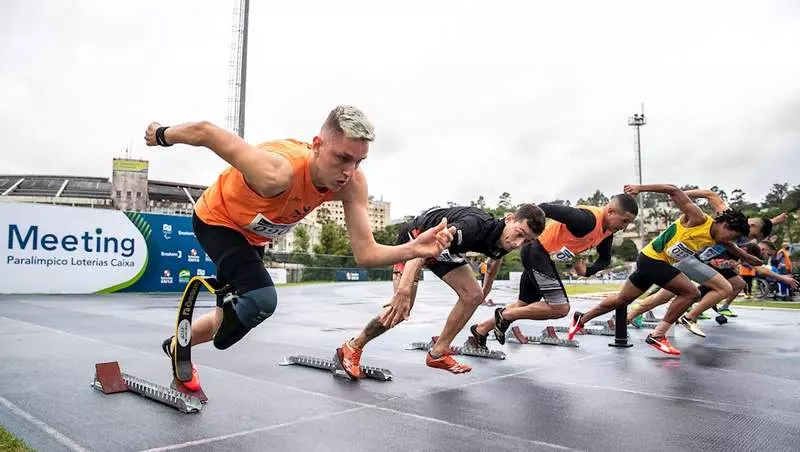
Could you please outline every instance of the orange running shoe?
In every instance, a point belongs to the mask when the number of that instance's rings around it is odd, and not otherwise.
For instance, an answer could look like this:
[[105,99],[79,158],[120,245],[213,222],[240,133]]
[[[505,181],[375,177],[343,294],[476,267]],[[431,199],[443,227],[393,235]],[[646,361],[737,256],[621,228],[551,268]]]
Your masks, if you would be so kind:
[[427,352],[426,357],[426,365],[434,368],[446,370],[454,374],[458,374],[470,372],[472,368],[465,364],[461,364],[451,357],[450,354],[445,354],[438,358],[433,358],[431,354]]
[[[192,369],[192,378],[188,381],[178,381],[190,391],[199,391],[201,388],[199,377],[199,373],[196,367],[192,361],[191,365]],[[162,349],[170,359],[174,367],[174,360],[173,356],[176,345],[174,335],[162,341]],[[175,372],[173,371],[173,377]]]
[[360,367],[360,361],[362,353],[362,349],[356,348],[350,345],[350,341],[348,339],[341,347],[337,349],[337,356],[341,364],[344,371],[354,380],[366,378]]
[[680,351],[672,346],[666,337],[655,337],[649,334],[646,339],[646,343],[652,346],[658,350],[664,353],[677,356],[681,355]]

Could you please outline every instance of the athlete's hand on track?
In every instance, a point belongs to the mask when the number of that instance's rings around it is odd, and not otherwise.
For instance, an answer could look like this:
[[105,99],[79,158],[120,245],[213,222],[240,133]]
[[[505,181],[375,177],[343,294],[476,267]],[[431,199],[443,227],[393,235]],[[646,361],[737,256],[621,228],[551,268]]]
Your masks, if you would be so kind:
[[403,320],[407,320],[409,317],[411,306],[411,300],[410,295],[407,291],[399,290],[394,295],[390,307],[390,309],[380,316],[379,321],[386,328],[392,328]]
[[156,131],[161,125],[156,122],[151,122],[148,126],[144,137],[146,145],[151,146],[158,146],[156,139]]
[[441,222],[436,226],[425,231],[418,236],[414,241],[414,245],[415,256],[425,258],[438,257],[443,251],[449,247],[453,239],[453,235],[456,231],[455,227],[447,227],[447,219],[443,218]]
[[629,194],[627,195],[636,196],[639,192],[640,194],[640,185],[625,185],[624,188],[624,193]]

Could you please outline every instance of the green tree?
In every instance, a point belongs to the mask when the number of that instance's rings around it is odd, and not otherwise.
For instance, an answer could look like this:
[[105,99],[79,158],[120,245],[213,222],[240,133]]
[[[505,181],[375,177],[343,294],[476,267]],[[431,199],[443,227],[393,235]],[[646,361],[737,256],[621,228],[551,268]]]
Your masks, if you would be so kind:
[[307,253],[309,249],[310,242],[310,238],[307,227],[302,224],[297,226],[294,230],[294,251],[301,253]]
[[764,208],[778,207],[782,207],[784,200],[786,200],[789,194],[789,184],[787,183],[779,184],[775,183],[768,194],[766,195],[765,200],[762,206]]
[[344,256],[353,254],[350,242],[346,232],[343,228],[333,221],[327,221],[322,224],[320,235],[319,244],[314,246],[314,253],[320,255],[337,255]]
[[609,203],[609,198],[599,190],[596,190],[594,194],[587,200],[591,205],[600,207],[604,206]]
[[392,225],[388,225],[383,229],[374,231],[373,235],[377,243],[392,246],[396,244],[398,235],[401,228],[402,228],[403,224],[396,224]]
[[513,207],[511,203],[511,197],[508,192],[504,192],[500,195],[497,206],[497,210],[503,209],[506,211],[512,210]]

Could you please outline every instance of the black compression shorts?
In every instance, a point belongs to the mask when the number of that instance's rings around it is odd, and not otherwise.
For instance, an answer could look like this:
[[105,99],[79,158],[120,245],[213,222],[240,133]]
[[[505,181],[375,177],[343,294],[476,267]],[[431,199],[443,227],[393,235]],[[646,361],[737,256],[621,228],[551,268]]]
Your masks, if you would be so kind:
[[[223,284],[231,284],[235,292],[240,295],[253,290],[274,285],[272,280],[263,263],[264,247],[251,246],[242,234],[228,227],[207,225],[193,213],[193,230],[200,244],[217,267],[217,280]],[[221,307],[223,301],[222,297],[217,297],[217,306]]]
[[[456,268],[460,267],[467,264],[466,260],[462,254],[451,254],[448,249],[446,251],[436,258],[429,258],[425,260],[425,267],[441,279],[448,273]],[[401,229],[398,234],[396,244],[401,245],[410,241],[417,237],[422,232],[409,224]],[[396,270],[404,267],[404,265],[395,265]]]
[[682,273],[667,262],[651,258],[641,253],[639,253],[636,263],[636,270],[629,276],[628,280],[643,292],[645,292],[654,284],[662,288],[677,276]]
[[544,298],[545,302],[552,305],[569,303],[567,295],[554,263],[547,252],[537,239],[521,248],[521,260],[523,267],[523,272],[520,279],[519,301],[528,304],[540,301]]

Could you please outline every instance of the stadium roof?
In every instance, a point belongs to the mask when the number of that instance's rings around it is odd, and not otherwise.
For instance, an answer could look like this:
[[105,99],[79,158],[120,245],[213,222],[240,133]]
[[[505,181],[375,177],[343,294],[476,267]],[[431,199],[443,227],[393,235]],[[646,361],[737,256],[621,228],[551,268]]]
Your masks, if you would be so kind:
[[[0,195],[5,196],[62,197],[90,198],[95,199],[111,199],[111,183],[108,178],[100,177],[73,176],[35,175],[0,175]],[[197,200],[206,187],[200,185],[186,184],[175,182],[148,180],[148,195],[150,200],[159,201],[167,201],[188,202],[187,191],[192,200]]]

